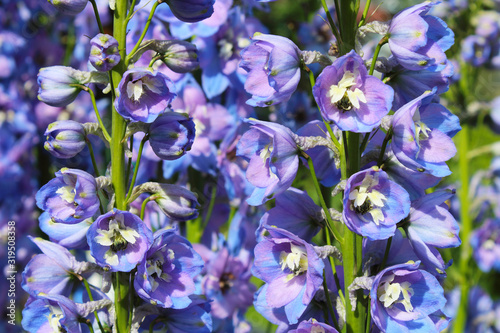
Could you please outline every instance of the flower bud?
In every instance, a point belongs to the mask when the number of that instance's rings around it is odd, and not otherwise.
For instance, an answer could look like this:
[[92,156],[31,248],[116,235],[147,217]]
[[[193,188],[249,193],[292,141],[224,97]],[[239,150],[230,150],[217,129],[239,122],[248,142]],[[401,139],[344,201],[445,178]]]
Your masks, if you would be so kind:
[[121,59],[118,48],[118,41],[112,36],[105,34],[100,33],[90,40],[91,45],[91,49],[89,59],[91,63],[98,71],[105,72],[110,70],[119,63]]
[[195,134],[195,125],[191,118],[184,114],[173,112],[166,112],[159,116],[151,125],[149,131],[149,139],[151,147],[156,155],[160,158],[166,160],[174,160],[179,158],[186,153],[185,152],[190,150],[194,140]]
[[189,22],[191,23],[200,21],[209,17],[213,14],[214,10],[214,4],[215,0],[163,0],[167,3],[175,17],[184,22]]
[[155,193],[154,192],[155,201],[160,209],[165,213],[168,218],[178,221],[185,221],[193,219],[198,216],[198,211],[195,207],[199,205],[195,194],[182,186],[167,184],[160,184],[161,190]]
[[85,139],[85,133],[84,126],[78,122],[70,120],[66,120],[64,121],[57,121],[50,124],[44,134],[47,140],[44,145],[44,148],[57,158],[69,158],[73,157],[83,150],[86,144]]
[[90,82],[91,76],[89,72],[80,71],[70,67],[62,66],[53,66],[49,67],[41,68],[38,75],[38,82],[39,86],[38,97],[39,100],[51,106],[58,107],[66,106],[75,100],[82,88],[74,85],[82,85]]
[[185,41],[176,40],[178,41],[173,41],[161,56],[161,59],[165,64],[168,67],[173,71],[177,73],[186,73],[194,70],[199,67],[199,62],[198,58],[196,45]]
[[76,15],[83,11],[86,6],[88,2],[88,0],[49,0],[49,1],[57,10],[63,14],[70,15]]

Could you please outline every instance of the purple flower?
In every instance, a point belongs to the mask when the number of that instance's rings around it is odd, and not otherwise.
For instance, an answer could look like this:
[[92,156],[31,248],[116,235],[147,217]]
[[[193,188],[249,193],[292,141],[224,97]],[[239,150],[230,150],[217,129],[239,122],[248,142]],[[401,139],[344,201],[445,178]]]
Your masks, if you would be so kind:
[[154,199],[161,211],[170,219],[180,221],[185,221],[195,219],[198,215],[198,211],[197,209],[198,203],[196,195],[192,192],[184,187],[178,185],[168,184],[161,184],[159,190],[154,193]]
[[82,89],[76,85],[82,85],[90,82],[90,78],[89,73],[80,71],[70,67],[60,66],[51,66],[51,67],[40,68],[37,81],[39,86],[38,95],[39,100],[51,106],[60,107],[66,106],[74,101]]
[[215,253],[204,247],[198,245],[197,249],[203,249],[204,255],[208,256],[206,266],[206,273],[201,282],[203,292],[208,298],[212,300],[211,307],[211,313],[215,318],[227,320],[233,316],[238,309],[245,311],[252,304],[255,287],[250,281],[251,276],[250,269],[250,257],[248,252],[237,257],[230,255],[227,247],[223,247]]
[[276,197],[275,206],[263,215],[261,221],[261,227],[268,228],[274,226],[291,232],[306,241],[311,241],[314,236],[319,232],[324,225],[324,219],[321,214],[322,208],[316,205],[306,192],[294,188],[290,188]]
[[174,112],[165,112],[158,117],[151,125],[149,131],[149,139],[151,147],[155,154],[160,158],[164,160],[171,160],[178,159],[191,149],[195,136],[195,125],[191,118],[185,114]]
[[93,176],[82,170],[64,168],[55,173],[56,177],[51,180],[38,191],[36,195],[37,204],[40,209],[44,210],[49,214],[51,218],[58,222],[73,224],[81,222],[86,219],[93,216],[99,208],[99,198],[97,194],[97,185]]
[[154,234],[154,241],[143,260],[138,265],[136,277],[134,281],[134,286],[139,296],[147,302],[166,308],[182,309],[188,307],[191,302],[189,296],[195,292],[195,286],[193,278],[199,274],[203,267],[203,261],[199,255],[194,251],[190,243],[184,238],[176,234],[176,229],[164,229]]
[[199,67],[199,61],[197,53],[197,47],[193,44],[185,41],[173,40],[166,49],[161,51],[161,59],[165,64],[169,68],[173,71],[177,73],[186,73],[194,70]]
[[489,41],[485,38],[481,36],[472,35],[467,37],[462,41],[461,48],[461,56],[465,62],[469,63],[473,66],[478,67],[486,63],[489,59],[491,52],[491,46]]
[[112,36],[105,34],[100,33],[90,40],[91,47],[89,59],[90,63],[99,71],[105,72],[110,70],[120,62],[121,58],[118,48],[118,41]]
[[333,121],[342,131],[351,131],[361,133],[369,132],[380,124],[381,119],[390,111],[394,95],[393,89],[374,76],[369,75],[361,57],[352,51],[346,55],[339,58],[331,65],[326,67],[319,76],[313,89],[313,95],[325,119]]
[[265,298],[266,306],[272,308],[284,308],[287,319],[292,324],[297,323],[299,318],[304,312],[322,283],[324,263],[318,256],[311,245],[286,230],[271,227],[267,229],[269,236],[255,246],[255,259],[252,273],[266,283]]
[[373,321],[382,332],[408,332],[413,330],[423,332],[439,332],[435,324],[430,317],[434,312],[442,310],[446,302],[441,285],[431,274],[423,270],[418,270],[419,262],[411,264],[407,263],[389,267],[380,272],[375,278],[370,292],[371,302],[371,312]]
[[47,140],[44,145],[44,148],[57,158],[70,158],[75,156],[85,148],[86,144],[86,137],[85,130],[82,124],[78,122],[70,120],[66,120],[64,121],[57,121],[50,124],[44,134]]
[[422,3],[406,9],[396,14],[392,20],[387,34],[390,48],[393,55],[403,67],[412,70],[420,70],[435,65],[444,65],[447,59],[444,52],[449,49],[454,42],[454,34],[447,26],[445,22],[434,16],[425,14],[436,4],[428,1]]
[[213,14],[214,10],[214,4],[215,0],[166,0],[165,2],[169,5],[170,9],[175,16],[180,20],[184,22],[189,22],[191,23],[200,21],[205,19],[209,17]]
[[395,114],[393,118],[392,125],[393,136],[391,147],[396,157],[402,164],[411,169],[421,172],[427,173],[437,177],[443,177],[450,174],[446,161],[455,155],[456,149],[451,137],[457,133],[460,128],[458,118],[450,113],[446,108],[439,104],[435,103],[429,103],[429,99],[433,96],[433,92],[427,92],[401,107]]
[[115,107],[118,113],[128,120],[150,123],[154,121],[165,109],[169,107],[170,103],[176,94],[172,92],[173,83],[167,76],[160,72],[150,70],[146,68],[134,68],[125,72],[118,86],[119,95],[115,101]]
[[242,60],[240,66],[248,72],[244,87],[246,91],[252,95],[252,98],[246,102],[250,105],[263,107],[283,102],[288,100],[296,89],[300,79],[300,50],[292,41],[284,37],[264,34],[256,34],[252,39],[251,45],[244,49],[241,53]]
[[500,271],[500,219],[488,219],[481,227],[475,230],[471,235],[470,242],[473,249],[473,256],[477,263],[479,268],[484,272],[488,272],[492,270]]
[[90,247],[90,252],[100,266],[107,268],[113,272],[119,271],[124,272],[130,272],[143,258],[153,242],[153,236],[152,232],[138,216],[126,211],[120,211],[116,209],[98,217],[88,230],[87,235],[87,240]]
[[84,10],[86,6],[89,1],[87,0],[49,0],[49,1],[57,10],[63,14],[73,16],[78,14]]
[[373,240],[379,240],[388,238],[394,235],[396,228],[396,224],[406,217],[410,210],[410,201],[408,193],[399,185],[389,179],[387,174],[383,171],[376,167],[371,168],[352,175],[347,181],[343,201],[344,208],[343,213],[343,219],[347,227],[352,231]]
[[290,330],[289,333],[308,333],[312,332],[323,333],[338,333],[338,331],[332,327],[326,324],[318,322],[318,321],[313,318],[307,321],[303,321],[299,324],[297,328],[293,330]]
[[273,123],[255,120],[248,121],[254,126],[242,136],[237,147],[237,155],[242,156],[249,160],[249,164],[246,172],[246,176],[248,180],[255,188],[251,196],[247,199],[247,203],[254,206],[259,205],[270,199],[275,195],[281,193],[290,187],[297,173],[299,160],[298,155],[298,148],[294,140],[294,134],[287,128],[281,125]]
[[88,249],[88,245],[86,235],[88,229],[93,222],[92,218],[85,219],[81,222],[73,224],[60,223],[53,220],[46,211],[39,216],[39,227],[49,238],[53,242],[70,249]]

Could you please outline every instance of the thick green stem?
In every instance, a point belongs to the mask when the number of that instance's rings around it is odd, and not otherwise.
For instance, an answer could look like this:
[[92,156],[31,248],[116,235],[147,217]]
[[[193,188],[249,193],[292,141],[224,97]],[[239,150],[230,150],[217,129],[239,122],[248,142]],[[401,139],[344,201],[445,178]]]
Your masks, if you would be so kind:
[[356,32],[357,30],[357,25],[356,21],[359,8],[359,0],[343,0],[339,2],[340,8],[340,12],[337,7],[337,12],[340,13],[339,20],[339,26],[341,26],[341,42],[339,46],[340,55],[344,55],[354,49]]
[[[112,184],[114,189],[116,208],[120,210],[127,210],[127,205],[125,199],[126,190],[125,165],[124,147],[122,143],[126,128],[126,123],[122,116],[118,114],[112,102],[112,125],[111,148],[111,170]],[[117,87],[122,78],[123,74],[126,70],[126,66],[124,60],[126,57],[127,8],[128,0],[117,0],[114,13],[113,28],[113,34],[119,45],[119,50],[122,61],[118,65],[113,68],[111,75],[111,83],[112,87]],[[130,273],[117,272],[115,276],[114,286],[115,296],[115,307],[116,319],[115,326],[118,333],[126,333],[130,332],[129,322],[128,318],[132,304],[130,304],[128,295],[130,291]]]
[[462,241],[459,265],[460,276],[463,278],[460,281],[461,296],[460,303],[453,325],[453,333],[460,333],[464,331],[467,315],[467,308],[469,289],[469,276],[471,270],[469,266],[471,251],[469,239],[472,228],[472,220],[470,216],[469,183],[469,161],[467,157],[469,150],[468,146],[469,136],[469,130],[468,126],[464,124],[459,135],[458,149],[459,157],[459,167],[461,186],[459,193],[460,205],[460,216],[461,224],[460,237]]

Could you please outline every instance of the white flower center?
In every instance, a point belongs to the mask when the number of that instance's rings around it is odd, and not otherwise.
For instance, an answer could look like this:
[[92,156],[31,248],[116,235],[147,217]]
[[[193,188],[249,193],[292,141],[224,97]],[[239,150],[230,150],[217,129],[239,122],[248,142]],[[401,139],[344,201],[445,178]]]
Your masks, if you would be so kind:
[[267,145],[260,151],[259,155],[265,162],[269,157],[270,159],[271,154],[273,150],[273,145],[272,147],[271,143]]
[[[152,289],[152,293],[158,288],[159,284],[158,279],[160,279],[166,282],[170,282],[173,278],[162,269],[165,263],[165,256],[160,253],[156,253],[153,257],[147,260],[146,265],[146,270],[148,281],[150,282]],[[173,250],[164,248],[159,251],[163,252],[167,251],[167,257],[172,261],[175,257]]]
[[392,307],[394,303],[399,303],[403,305],[406,312],[413,312],[413,307],[410,301],[411,297],[414,293],[409,282],[397,283],[391,283],[394,278],[394,274],[388,278],[388,280],[380,284],[378,290],[377,289],[378,298],[383,304],[387,308]]
[[61,330],[62,326],[61,327],[60,321],[63,317],[63,313],[61,309],[58,307],[49,305],[50,313],[48,316],[48,321],[49,325],[53,332],[59,332],[63,331]]
[[146,76],[134,82],[130,80],[127,84],[127,92],[128,98],[132,99],[138,102],[144,93],[144,89],[146,88],[152,92],[156,94],[161,94],[161,89],[162,85],[160,81],[152,77]]
[[354,72],[346,71],[341,79],[337,85],[331,85],[327,96],[331,99],[331,103],[336,105],[340,109],[345,111],[349,111],[353,106],[357,109],[361,108],[360,107],[360,102],[367,103],[366,97],[362,91],[357,87],[353,89],[351,88],[356,84],[355,80],[356,76]]
[[[388,200],[383,194],[372,188],[377,185],[379,182],[378,172],[373,175],[367,174],[363,180],[361,185],[349,193],[349,198],[352,202],[352,206],[353,210],[362,215],[363,215],[369,212],[377,226],[382,221],[384,221],[384,216],[381,209],[384,205],[384,201]],[[368,222],[362,216],[360,217],[363,221]]]
[[128,244],[134,244],[140,236],[138,232],[132,228],[128,227],[124,225],[124,218],[122,215],[118,215],[109,221],[109,230],[99,229],[97,231],[99,235],[94,238],[96,242],[101,245],[110,247],[110,249],[106,252],[104,257],[106,262],[111,265],[117,265],[119,261],[117,253],[118,252],[127,248]]
[[307,271],[308,265],[307,253],[306,253],[304,248],[296,245],[291,244],[291,252],[281,251],[280,256],[280,261],[282,272],[286,269],[290,270],[292,272],[287,277],[286,281],[289,281],[295,277]]
[[62,199],[69,203],[73,203],[76,195],[76,190],[74,187],[70,186],[62,186],[64,187],[60,187],[56,192],[58,194],[59,194]]

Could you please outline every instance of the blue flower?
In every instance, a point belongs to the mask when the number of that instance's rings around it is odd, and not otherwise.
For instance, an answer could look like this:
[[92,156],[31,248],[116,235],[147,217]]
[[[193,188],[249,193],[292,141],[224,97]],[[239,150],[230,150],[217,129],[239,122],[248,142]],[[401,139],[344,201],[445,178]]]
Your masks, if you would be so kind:
[[105,72],[110,70],[120,62],[121,58],[118,48],[118,41],[112,36],[105,34],[100,33],[90,40],[91,47],[89,59],[90,63],[99,71]]
[[195,286],[193,278],[199,274],[203,267],[203,261],[199,255],[194,251],[190,243],[184,238],[176,234],[176,229],[163,229],[154,234],[154,241],[144,258],[138,265],[136,277],[134,281],[134,286],[139,296],[147,302],[166,308],[182,309],[188,307],[191,302],[189,296],[195,293]]
[[56,177],[51,180],[38,191],[36,197],[36,201],[39,208],[48,212],[51,218],[58,222],[73,224],[81,222],[86,219],[93,216],[99,208],[99,198],[97,194],[97,185],[93,176],[81,170],[64,168],[56,172]]
[[251,45],[244,49],[241,53],[242,60],[240,66],[249,73],[245,82],[245,90],[252,95],[252,98],[246,102],[250,105],[263,107],[283,102],[288,100],[296,89],[300,79],[300,49],[290,40],[284,37],[264,34],[256,34],[252,39]]
[[195,136],[195,125],[191,118],[184,114],[173,112],[165,112],[158,117],[151,125],[149,131],[149,139],[151,147],[155,154],[160,158],[166,160],[171,160],[178,159],[191,149]]
[[419,262],[413,264],[409,263],[401,264],[389,267],[380,272],[375,278],[370,292],[371,304],[371,313],[373,321],[382,332],[410,332],[414,330],[421,332],[439,332],[430,316],[437,311],[442,310],[446,302],[441,285],[431,274],[423,270],[418,270]]
[[130,272],[143,258],[153,242],[153,233],[140,218],[129,212],[116,209],[98,217],[88,230],[87,235],[87,240],[90,247],[90,252],[100,266],[113,272],[119,271],[124,272]]
[[47,140],[44,145],[44,148],[57,158],[70,158],[75,156],[85,148],[86,144],[85,130],[82,124],[78,122],[70,120],[66,120],[62,121],[57,121],[50,124],[44,134]]
[[396,224],[406,217],[410,210],[410,201],[408,193],[399,185],[389,179],[386,173],[376,167],[375,167],[356,173],[348,179],[345,187],[343,203],[344,207],[343,214],[343,219],[347,227],[352,231],[373,240],[377,240],[386,239],[394,235],[396,228]]

